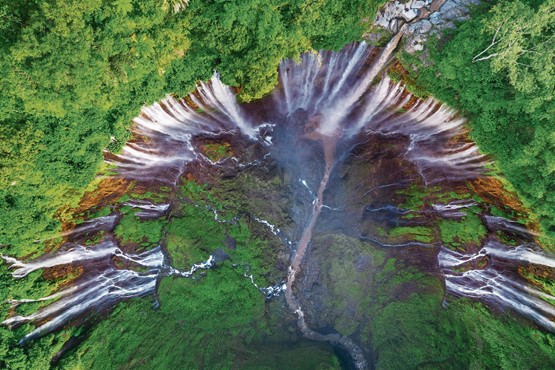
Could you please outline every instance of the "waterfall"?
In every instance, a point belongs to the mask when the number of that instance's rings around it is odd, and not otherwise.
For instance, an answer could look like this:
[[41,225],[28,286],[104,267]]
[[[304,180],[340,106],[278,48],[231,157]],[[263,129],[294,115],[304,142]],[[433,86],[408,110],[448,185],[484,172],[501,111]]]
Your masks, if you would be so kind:
[[193,136],[202,133],[208,133],[237,130],[251,137],[255,137],[256,131],[238,103],[231,89],[222,83],[216,72],[208,83],[199,83],[195,92],[189,95],[190,104],[184,99],[177,100],[173,96],[168,96],[160,102],[143,108],[140,115],[133,120],[133,132],[137,140],[133,140],[125,145],[120,155],[107,154],[107,162],[116,166],[118,173],[128,178],[144,180],[149,179],[161,180],[169,173],[168,182],[175,183],[181,174],[185,164],[197,158],[197,154],[191,143]]
[[[194,264],[186,271],[178,270],[168,265],[167,260],[160,246],[139,254],[124,253],[118,246],[114,238],[108,237],[96,245],[88,246],[76,245],[26,263],[10,257],[2,256],[14,271],[12,276],[19,279],[36,270],[55,266],[72,265],[83,267],[84,271],[78,278],[63,289],[51,295],[36,299],[16,299],[9,302],[13,307],[23,304],[37,302],[49,302],[47,305],[27,316],[15,315],[5,320],[1,323],[10,328],[15,328],[25,323],[36,323],[37,327],[19,341],[22,344],[56,330],[71,320],[91,310],[100,310],[114,305],[122,300],[150,295],[155,292],[157,281],[164,276],[177,276],[187,278],[192,278],[198,269],[210,269],[217,260],[211,255],[207,261]],[[129,267],[121,268],[112,262],[115,257],[130,263]]]
[[[16,278],[22,278],[31,272],[39,269],[70,264],[83,267],[85,271],[78,279],[62,290],[49,296],[37,299],[11,300],[13,306],[25,303],[45,301],[50,303],[32,314],[24,316],[17,315],[4,320],[2,324],[12,328],[28,322],[38,324],[36,328],[21,339],[20,343],[24,343],[58,329],[69,321],[92,309],[100,309],[111,306],[124,299],[148,295],[154,292],[159,275],[164,263],[164,258],[160,246],[140,254],[127,254],[121,251],[112,238],[107,238],[96,245],[90,246],[83,246],[79,245],[44,256],[36,260],[25,263],[12,258],[4,258],[15,270],[12,275]],[[148,271],[142,272],[126,268],[120,269],[116,268],[112,261],[115,256],[133,263]]]
[[[216,73],[209,82],[199,84],[194,92],[182,100],[168,95],[164,100],[144,108],[133,122],[133,139],[127,143],[120,154],[106,153],[105,160],[115,166],[116,175],[146,184],[161,183],[178,184],[187,165],[196,161],[207,166],[217,166],[203,155],[195,145],[195,138],[225,135],[242,138],[243,142],[257,142],[267,150],[263,158],[281,153],[307,173],[295,177],[295,185],[311,197],[297,243],[283,236],[285,232],[260,216],[252,219],[265,226],[281,240],[292,256],[286,280],[270,287],[257,286],[252,275],[245,275],[265,296],[274,297],[283,292],[289,308],[297,317],[299,326],[306,337],[347,347],[358,368],[368,367],[362,351],[350,338],[334,334],[321,334],[309,328],[307,317],[296,294],[295,287],[320,214],[325,204],[325,190],[338,161],[346,155],[349,145],[366,135],[403,137],[403,160],[412,162],[426,184],[446,180],[466,180],[482,176],[488,159],[480,154],[475,144],[464,138],[464,119],[451,109],[432,99],[416,99],[399,83],[394,83],[383,71],[402,34],[398,33],[383,50],[361,43],[350,44],[339,52],[325,51],[303,54],[299,63],[291,60],[281,61],[279,68],[279,85],[269,98],[247,105],[239,104],[231,88],[223,84]],[[158,280],[164,276],[193,277],[196,271],[213,267],[216,261],[212,254],[206,261],[193,264],[189,270],[181,271],[170,266],[160,246],[139,254],[123,252],[111,234],[121,218],[116,214],[91,220],[61,235],[74,237],[104,230],[107,238],[92,246],[67,242],[56,251],[30,261],[22,261],[10,256],[1,256],[13,271],[13,278],[21,279],[33,271],[65,265],[81,267],[84,272],[61,290],[42,298],[11,300],[13,305],[35,302],[49,303],[30,315],[15,315],[2,322],[9,328],[25,323],[33,323],[37,327],[21,340],[25,342],[58,329],[69,321],[92,310],[110,307],[122,300],[154,294]],[[511,248],[490,242],[475,254],[462,254],[443,248],[439,251],[439,268],[444,272],[447,292],[496,303],[514,309],[552,331],[553,307],[541,299],[553,299],[550,295],[518,282],[498,267],[505,263],[513,266],[524,263],[555,267],[552,259],[525,246]],[[147,200],[134,200],[124,203],[136,211],[136,216],[143,219],[170,217],[172,205],[168,203],[156,204]],[[474,201],[433,204],[433,214],[459,220],[466,214],[461,210],[477,205]],[[511,221],[493,217],[485,219],[490,227],[502,225],[504,229],[522,234],[531,234]],[[323,167],[314,172],[302,154],[315,147],[321,150]],[[430,243],[416,242],[397,244],[382,243],[369,236],[363,236],[364,240],[381,247],[417,247],[438,248]],[[474,268],[460,272],[461,267],[484,258],[495,261],[483,269]],[[258,158],[245,164],[238,159],[234,162],[239,170],[264,163]],[[277,133],[280,128],[282,136],[297,134],[298,147],[292,147]],[[365,195],[376,189],[405,186],[409,182],[401,181],[368,190]],[[117,267],[113,260],[125,260],[126,268]],[[400,215],[405,212],[391,208]],[[277,151],[280,144],[286,149]]]
[[[555,332],[555,307],[549,302],[555,302],[555,297],[530,286],[515,271],[522,263],[555,268],[555,259],[524,245],[513,247],[508,246],[493,240],[489,240],[484,247],[474,254],[462,254],[442,247],[438,255],[439,266],[444,271],[446,289],[449,293],[460,296],[478,299],[506,308],[510,308],[534,321],[539,325],[550,331]],[[478,260],[489,261],[485,268],[475,268],[472,263]]]

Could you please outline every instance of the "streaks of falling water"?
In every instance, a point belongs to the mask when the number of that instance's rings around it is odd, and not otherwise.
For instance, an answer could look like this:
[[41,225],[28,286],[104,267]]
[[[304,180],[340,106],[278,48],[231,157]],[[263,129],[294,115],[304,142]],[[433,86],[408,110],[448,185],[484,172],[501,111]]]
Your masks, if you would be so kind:
[[160,102],[143,108],[140,116],[134,119],[134,134],[138,137],[149,138],[145,141],[133,141],[126,144],[121,155],[108,155],[107,162],[117,165],[117,171],[124,176],[141,180],[160,179],[161,170],[174,169],[173,174],[168,181],[175,182],[180,175],[184,164],[198,157],[190,141],[195,134],[238,130],[253,138],[256,131],[238,104],[232,91],[220,81],[219,75],[215,73],[209,84],[200,83],[196,90],[201,99],[192,94],[189,97],[197,107],[194,108],[183,100],[176,100],[172,96],[168,96]]
[[[346,70],[341,76],[330,95],[328,108],[336,108],[332,110],[322,110],[320,119],[314,132],[307,135],[309,139],[319,141],[323,148],[325,165],[321,180],[313,202],[311,215],[308,222],[303,231],[288,272],[285,295],[288,306],[297,316],[300,329],[307,338],[338,344],[341,338],[338,334],[324,335],[313,330],[307,324],[304,312],[298,299],[294,296],[293,288],[296,278],[301,268],[304,255],[308,249],[312,238],[312,234],[323,205],[323,195],[335,163],[336,139],[340,135],[339,128],[349,109],[360,97],[364,91],[376,76],[379,70],[385,65],[385,61],[396,46],[401,36],[397,35],[384,50],[377,63],[372,66],[361,83],[357,84],[353,92],[342,94],[339,110],[336,98],[336,94],[348,80],[349,74],[365,60],[364,49],[359,45],[354,55],[350,60]],[[349,352],[358,369],[366,369],[368,365],[364,357],[359,355],[361,351],[357,346],[353,346]],[[303,102],[310,100],[306,96],[308,91],[313,90],[306,88],[307,84],[313,84],[319,71],[310,71],[316,63],[310,63],[307,76],[314,76],[305,80],[303,92],[305,96]],[[307,187],[305,182],[301,181]]]
[[162,216],[167,212],[170,207],[170,204],[155,204],[150,201],[141,199],[129,201],[124,203],[124,205],[139,209],[141,211],[136,212],[134,216],[145,219],[158,218]]
[[[355,80],[353,85],[349,89],[347,93],[342,94],[340,98],[336,98],[335,94],[332,94],[330,104],[324,111],[324,119],[319,129],[322,134],[332,134],[340,130],[340,126],[352,109],[353,105],[358,102],[361,97],[368,89],[370,85],[387,63],[392,53],[397,46],[404,32],[400,31],[392,38],[381,53],[379,59],[371,65],[370,69],[364,74],[363,78]],[[359,67],[360,59],[356,57],[357,65]]]
[[[555,297],[530,286],[516,272],[518,266],[529,264],[551,268],[555,268],[555,259],[526,245],[511,247],[494,240],[488,240],[484,247],[475,254],[463,254],[442,247],[438,255],[439,266],[444,271],[446,291],[454,295],[479,299],[501,307],[510,308],[534,321],[539,325],[550,331],[555,332],[555,307],[545,300],[555,301]],[[488,259],[486,267],[482,269],[475,268],[473,262]]]
[[[267,118],[261,121],[249,116],[250,112],[238,104],[231,89],[223,84],[216,73],[208,83],[200,83],[195,94],[189,94],[190,105],[186,100],[177,100],[170,96],[158,103],[143,108],[141,115],[134,120],[134,132],[136,139],[126,144],[121,155],[106,154],[107,161],[116,165],[119,174],[129,178],[148,181],[163,179],[172,183],[177,181],[186,163],[199,158],[191,142],[194,135],[236,131],[255,139],[259,130],[280,117],[288,116],[300,109],[306,111],[309,117],[320,115],[322,119],[318,130],[326,136],[352,137],[362,130],[381,133],[385,135],[399,134],[411,137],[411,144],[407,149],[407,158],[414,161],[424,170],[431,168],[445,172],[447,179],[475,177],[482,173],[484,160],[473,143],[454,143],[449,139],[462,133],[464,120],[453,111],[431,99],[423,101],[419,100],[407,107],[412,96],[400,85],[393,83],[384,75],[376,86],[371,84],[383,67],[395,45],[396,37],[369,67],[367,61],[376,50],[364,43],[351,44],[340,52],[307,53],[301,57],[301,64],[287,59],[280,64],[280,77],[281,87],[273,93],[273,104],[267,108]],[[268,141],[264,141],[265,145],[273,145]]]
[[441,216],[445,218],[455,219],[459,219],[467,215],[466,213],[460,210],[465,208],[469,208],[477,205],[477,203],[471,200],[456,200],[445,204],[433,204],[432,206],[433,210],[437,212]]
[[387,59],[386,54],[392,50],[389,45],[379,59],[367,70],[366,60],[371,57],[373,49],[364,44],[355,44],[345,48],[341,53],[322,52],[318,55],[304,54],[299,64],[289,60],[281,62],[280,73],[281,88],[274,91],[274,99],[278,112],[285,116],[292,115],[299,109],[307,111],[309,117],[321,117],[320,133],[325,135],[346,138],[356,136],[361,130],[388,135],[400,134],[409,137],[411,143],[407,148],[406,157],[417,164],[426,181],[425,171],[431,169],[442,173],[441,179],[453,180],[477,177],[482,174],[486,159],[479,152],[475,144],[470,142],[452,142],[452,138],[464,132],[464,120],[456,112],[432,99],[421,100],[408,104],[413,98],[400,84],[394,84],[387,76],[383,76],[377,85],[371,84]]
[[67,236],[76,237],[81,236],[88,233],[102,231],[111,231],[115,229],[120,218],[120,216],[116,214],[105,216],[95,218],[84,222],[75,228],[65,232],[59,234],[53,237],[43,240],[37,240],[37,242],[53,239],[59,237],[69,237]]
[[[22,344],[56,330],[69,321],[92,309],[98,310],[110,307],[121,300],[149,295],[154,293],[158,279],[164,276],[192,277],[197,270],[211,268],[216,260],[211,255],[208,260],[194,265],[187,271],[181,271],[168,266],[161,246],[139,254],[127,254],[121,251],[113,238],[108,238],[93,246],[75,245],[64,252],[60,251],[26,263],[22,262],[10,257],[2,256],[14,271],[12,275],[16,278],[21,278],[38,269],[71,264],[83,267],[84,272],[79,278],[64,289],[48,296],[36,299],[15,299],[8,301],[14,307],[24,303],[43,302],[51,302],[27,316],[15,315],[5,320],[1,323],[11,329],[26,323],[38,324],[36,328],[19,340]],[[120,258],[137,266],[139,271],[128,268],[117,268],[113,262],[113,258]]]
[[[53,301],[32,314],[25,316],[16,315],[5,320],[2,324],[12,328],[28,322],[39,324],[36,328],[21,339],[20,343],[24,343],[58,329],[67,322],[93,308],[99,309],[108,307],[123,299],[145,296],[154,292],[157,278],[164,263],[164,257],[160,247],[151,250],[140,254],[125,254],[118,248],[113,239],[105,239],[97,245],[88,247],[78,245],[66,253],[57,253],[26,263],[21,262],[11,258],[5,260],[17,269],[13,273],[13,277],[20,278],[37,269],[72,264],[82,266],[86,270],[80,277],[65,289],[44,298],[19,300],[11,301],[14,305],[31,302],[48,301]],[[140,272],[129,269],[117,269],[112,262],[112,258],[117,256],[148,270],[144,272]]]
[[16,270],[11,274],[16,278],[21,278],[36,270],[67,264],[70,264],[74,262],[85,263],[115,255],[118,253],[122,254],[121,250],[116,246],[112,240],[107,239],[92,247],[88,247],[71,243],[66,244],[62,249],[51,255],[47,255],[26,263],[17,260],[17,259],[7,256],[1,256],[10,266],[10,268]]
[[486,215],[484,218],[489,229],[506,231],[520,235],[525,237],[534,235],[537,236],[538,234],[528,229],[523,225],[517,222],[498,216]]
[[274,285],[269,286],[265,287],[261,287],[257,284],[256,284],[254,280],[254,276],[252,274],[248,275],[245,272],[244,277],[248,278],[253,286],[257,288],[261,293],[265,295],[267,299],[270,299],[275,297],[279,297],[282,292],[286,291],[287,287],[286,283],[283,281]]

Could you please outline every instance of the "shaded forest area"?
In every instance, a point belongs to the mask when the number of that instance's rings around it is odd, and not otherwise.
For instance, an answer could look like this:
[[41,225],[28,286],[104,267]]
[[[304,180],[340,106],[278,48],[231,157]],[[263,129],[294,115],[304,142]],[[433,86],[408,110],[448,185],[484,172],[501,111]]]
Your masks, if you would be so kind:
[[261,97],[277,84],[277,67],[281,58],[298,57],[301,52],[322,49],[338,49],[350,42],[360,39],[368,25],[360,20],[366,16],[370,19],[382,1],[364,0],[341,2],[330,0],[311,1],[291,0],[192,1],[184,10],[174,12],[174,1],[146,0],[93,0],[84,2],[75,0],[0,0],[0,156],[0,243],[6,246],[17,244],[8,253],[21,255],[36,251],[30,241],[44,238],[56,232],[62,219],[70,217],[68,210],[75,205],[95,176],[103,167],[103,149],[117,151],[129,137],[128,128],[142,106],[150,104],[171,93],[182,96],[190,92],[198,80],[206,80],[217,70],[225,84],[240,87],[240,98],[246,101]]

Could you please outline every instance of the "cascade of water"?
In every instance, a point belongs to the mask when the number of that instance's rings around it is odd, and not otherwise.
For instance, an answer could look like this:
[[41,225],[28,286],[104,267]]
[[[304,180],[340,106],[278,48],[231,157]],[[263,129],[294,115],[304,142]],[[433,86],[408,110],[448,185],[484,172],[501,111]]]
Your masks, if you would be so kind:
[[74,290],[61,292],[62,298],[28,316],[13,316],[2,323],[11,328],[27,322],[44,322],[21,339],[20,343],[24,343],[53,331],[59,328],[70,320],[81,315],[87,310],[94,308],[99,309],[112,305],[124,299],[144,296],[154,292],[156,284],[157,274],[153,273],[142,274],[134,271],[118,270],[111,268],[98,275],[76,284]]
[[286,291],[287,287],[286,283],[284,282],[283,281],[274,285],[269,286],[265,287],[261,287],[254,281],[254,277],[251,273],[250,275],[244,274],[244,276],[250,280],[251,284],[259,290],[268,299],[279,297],[282,292]]
[[386,62],[397,40],[395,38],[368,69],[366,61],[373,53],[373,49],[364,43],[347,47],[340,53],[321,52],[318,56],[313,54],[307,54],[302,57],[300,64],[290,61],[284,61],[280,66],[281,89],[275,90],[273,98],[281,115],[290,115],[301,109],[306,111],[310,117],[319,117],[318,132],[323,135],[349,138],[358,134],[361,130],[379,133],[385,135],[404,135],[410,137],[411,143],[407,149],[406,158],[417,163],[423,175],[426,170],[431,169],[444,173],[442,178],[453,179],[473,178],[481,175],[486,161],[472,142],[455,142],[451,139],[463,133],[465,120],[458,116],[456,112],[432,99],[422,100],[414,99],[400,83],[395,84],[386,76],[382,76],[380,81],[374,86],[371,82],[376,78]]
[[129,201],[124,203],[124,205],[141,210],[137,212],[134,215],[140,218],[158,218],[165,214],[168,210],[170,208],[170,204],[155,204],[147,200],[143,200],[139,199],[140,200],[135,200]]
[[[112,239],[105,239],[96,246],[90,247],[79,246],[65,253],[60,251],[35,261],[24,263],[15,260],[9,261],[19,268],[12,274],[18,279],[37,269],[69,264],[78,264],[84,267],[86,271],[78,279],[62,290],[46,297],[35,299],[11,300],[12,304],[16,305],[32,302],[53,301],[32,314],[24,316],[18,315],[6,319],[2,324],[12,328],[28,322],[39,324],[35,329],[22,338],[20,342],[24,343],[58,329],[66,323],[93,308],[100,309],[110,306],[124,299],[144,296],[154,292],[159,272],[164,262],[164,257],[160,247],[137,255],[123,253]],[[114,256],[122,258],[148,270],[143,272],[127,269],[117,269],[111,261]],[[91,267],[91,261],[96,261]]]
[[221,82],[219,75],[215,73],[209,83],[200,83],[196,91],[200,99],[194,93],[188,96],[197,108],[183,100],[176,100],[172,96],[168,96],[160,102],[143,108],[140,116],[134,119],[134,134],[142,140],[126,143],[121,155],[115,155],[109,156],[108,162],[117,165],[118,172],[124,176],[143,180],[149,177],[156,179],[161,177],[160,172],[167,172],[169,168],[174,170],[173,181],[179,176],[184,164],[198,157],[190,141],[194,135],[228,130],[238,130],[253,138],[257,130],[253,127],[237,102],[231,89]]
[[90,247],[69,243],[62,249],[52,255],[47,255],[26,263],[18,260],[12,257],[2,255],[1,257],[8,263],[10,268],[15,269],[11,276],[17,278],[21,278],[36,270],[41,269],[48,268],[61,265],[70,264],[74,262],[83,263],[105,258],[123,252],[110,240],[107,239],[94,246]]
[[497,216],[487,215],[484,218],[488,227],[489,228],[495,230],[502,230],[518,234],[525,236],[535,235],[537,236],[538,234],[528,229],[523,225],[515,221],[509,220],[505,218]]
[[[438,169],[447,173],[447,178],[460,178],[477,176],[481,173],[484,161],[473,144],[453,144],[450,139],[461,133],[464,121],[452,111],[433,100],[419,101],[407,107],[412,96],[399,84],[393,84],[385,75],[377,85],[371,84],[387,62],[399,39],[398,34],[381,53],[377,60],[368,66],[367,60],[375,55],[375,49],[364,43],[351,44],[339,53],[333,52],[308,53],[301,56],[301,64],[287,59],[280,64],[281,89],[276,89],[273,95],[274,106],[268,109],[270,122],[280,115],[288,116],[300,109],[307,111],[310,117],[321,116],[318,130],[320,134],[352,137],[362,130],[378,132],[386,135],[397,134],[410,136],[412,144],[407,150],[407,157],[421,166],[423,171],[428,168]],[[188,100],[177,100],[170,96],[158,103],[143,108],[141,115],[134,120],[134,132],[137,138],[125,146],[121,155],[107,155],[107,161],[118,166],[117,171],[123,176],[144,180],[165,180],[174,183],[183,170],[185,164],[199,157],[192,144],[192,139],[199,134],[215,134],[219,132],[237,130],[253,138],[262,126],[267,126],[266,122],[255,122],[237,102],[231,89],[222,83],[216,73],[208,83],[199,83],[196,93],[189,95]]]
[[[161,247],[157,247],[140,254],[128,254],[121,251],[113,238],[107,238],[94,246],[75,245],[65,251],[61,250],[51,255],[47,255],[36,260],[25,263],[10,257],[2,257],[16,269],[13,273],[14,278],[22,278],[31,272],[40,269],[71,264],[80,266],[85,270],[82,275],[59,292],[37,299],[13,299],[8,302],[14,307],[24,303],[51,302],[28,316],[14,315],[5,320],[1,323],[11,329],[25,323],[33,323],[38,324],[36,328],[21,339],[22,344],[58,329],[71,320],[92,309],[100,310],[114,305],[121,300],[154,294],[157,281],[160,277],[174,275],[187,278],[192,277],[197,270],[212,268],[216,259],[211,255],[207,261],[192,265],[189,271],[181,271],[168,266]],[[115,257],[137,266],[139,270],[134,270],[132,266],[128,268],[119,268],[112,262]]]
[[104,216],[88,220],[77,226],[73,229],[61,233],[49,238],[41,240],[37,240],[37,242],[49,240],[54,239],[60,237],[66,237],[70,236],[75,237],[81,236],[85,234],[100,231],[112,231],[116,227],[119,220],[120,216],[116,214]]
[[447,203],[449,204],[432,204],[433,210],[437,212],[441,216],[445,218],[458,219],[466,216],[466,212],[460,211],[461,209],[468,208],[472,207],[477,205],[477,203],[471,200],[457,200]]
[[443,248],[439,260],[440,267],[451,268],[456,267],[461,265],[486,256],[493,257],[499,260],[505,260],[511,262],[524,263],[555,268],[555,258],[548,256],[543,252],[534,250],[531,245],[521,245],[513,247],[507,246],[493,239],[487,241],[485,245],[477,253],[471,254],[463,254]]
[[[438,255],[438,262],[445,275],[446,289],[450,294],[483,300],[492,304],[510,308],[534,321],[539,325],[551,331],[555,331],[555,307],[545,300],[555,301],[555,297],[530,286],[514,272],[506,269],[510,267],[515,271],[522,263],[555,268],[555,259],[524,245],[513,247],[507,246],[495,240],[488,240],[484,247],[475,254],[463,254],[442,247]],[[477,269],[473,266],[480,260],[489,261],[484,269]]]
[[[351,111],[354,105],[368,89],[370,85],[375,79],[380,71],[385,67],[392,53],[397,46],[403,34],[402,30],[391,39],[382,51],[378,60],[372,64],[370,68],[361,79],[353,79],[354,85],[349,89],[347,93],[341,95],[340,99],[335,99],[335,94],[331,96],[333,103],[325,109],[324,115],[324,119],[319,129],[320,133],[327,135],[334,135],[339,129],[344,120]],[[348,70],[344,75],[351,74]]]
[[191,277],[197,270],[202,269],[209,269],[214,266],[214,265],[216,261],[213,255],[210,255],[208,259],[206,261],[194,264],[191,267],[188,271],[181,271],[170,267],[169,270],[169,274],[184,277]]

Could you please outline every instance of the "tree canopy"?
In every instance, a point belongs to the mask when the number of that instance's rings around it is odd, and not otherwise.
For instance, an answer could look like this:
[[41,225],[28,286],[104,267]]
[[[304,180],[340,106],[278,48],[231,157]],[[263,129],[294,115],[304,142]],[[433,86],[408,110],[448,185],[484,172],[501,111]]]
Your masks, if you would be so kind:
[[510,83],[516,90],[525,93],[537,94],[541,98],[547,100],[553,100],[554,80],[553,60],[555,56],[555,35],[553,31],[555,27],[555,0],[546,0],[535,9],[531,6],[520,1],[502,2],[493,7],[488,18],[484,20],[482,25],[483,33],[492,37],[491,43],[483,50],[474,56],[473,62],[482,62],[490,59],[492,71],[506,73]]

